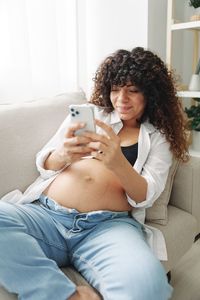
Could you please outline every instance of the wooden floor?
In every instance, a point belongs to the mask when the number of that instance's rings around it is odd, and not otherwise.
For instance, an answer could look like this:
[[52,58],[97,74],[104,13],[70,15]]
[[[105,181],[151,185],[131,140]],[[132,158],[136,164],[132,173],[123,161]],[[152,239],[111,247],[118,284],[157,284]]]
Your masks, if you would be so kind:
[[194,243],[194,244],[192,248],[180,261],[174,270],[172,270],[171,275],[171,284],[174,288],[173,297],[170,299],[175,300],[200,300],[200,239]]

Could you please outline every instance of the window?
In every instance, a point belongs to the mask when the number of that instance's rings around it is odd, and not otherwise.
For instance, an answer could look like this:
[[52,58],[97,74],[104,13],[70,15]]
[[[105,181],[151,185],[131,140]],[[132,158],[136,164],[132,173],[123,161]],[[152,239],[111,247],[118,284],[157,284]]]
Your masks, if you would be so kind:
[[45,96],[51,96],[68,91],[77,90],[77,25],[76,0],[0,0],[0,39],[1,43],[0,50],[0,103],[27,101]]

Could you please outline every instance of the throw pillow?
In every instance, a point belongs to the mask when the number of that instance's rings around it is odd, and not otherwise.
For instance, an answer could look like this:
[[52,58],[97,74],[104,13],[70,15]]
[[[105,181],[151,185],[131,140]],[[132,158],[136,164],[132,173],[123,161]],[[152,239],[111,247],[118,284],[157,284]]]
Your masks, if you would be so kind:
[[160,196],[154,203],[152,207],[146,209],[146,221],[163,225],[166,225],[168,221],[167,211],[167,207],[169,202],[170,197],[173,183],[176,172],[179,164],[178,160],[174,159],[173,160],[172,165],[171,165],[166,183],[165,188]]

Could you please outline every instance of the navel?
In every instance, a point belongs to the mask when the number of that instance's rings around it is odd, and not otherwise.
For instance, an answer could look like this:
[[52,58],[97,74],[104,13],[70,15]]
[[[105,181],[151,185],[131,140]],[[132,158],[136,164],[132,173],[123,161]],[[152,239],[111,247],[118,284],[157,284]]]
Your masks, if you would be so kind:
[[87,182],[91,182],[92,181],[92,177],[88,175],[86,175],[85,177],[84,175],[84,180]]

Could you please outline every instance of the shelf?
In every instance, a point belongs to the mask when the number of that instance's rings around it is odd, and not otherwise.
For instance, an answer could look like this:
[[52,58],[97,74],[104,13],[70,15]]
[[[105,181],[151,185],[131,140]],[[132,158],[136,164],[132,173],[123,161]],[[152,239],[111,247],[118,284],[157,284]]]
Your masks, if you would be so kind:
[[189,149],[189,154],[194,157],[200,157],[200,152],[193,149],[192,148],[191,146]]
[[200,21],[192,21],[190,22],[176,23],[171,25],[171,29],[172,31],[175,30],[182,30],[186,29],[191,30],[200,30]]
[[177,94],[178,97],[193,98],[200,98],[200,91],[178,91]]

